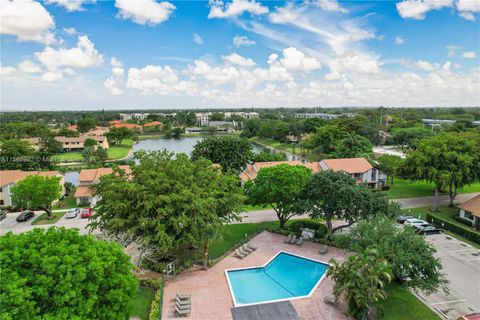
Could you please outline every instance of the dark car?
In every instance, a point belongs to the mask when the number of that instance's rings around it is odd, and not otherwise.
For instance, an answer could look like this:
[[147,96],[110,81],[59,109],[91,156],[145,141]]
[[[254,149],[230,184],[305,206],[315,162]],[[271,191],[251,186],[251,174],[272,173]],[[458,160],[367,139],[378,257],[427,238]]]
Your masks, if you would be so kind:
[[6,212],[2,211],[0,213],[0,221],[6,218],[7,215]]
[[35,213],[32,211],[24,211],[17,216],[16,221],[19,222],[25,222],[34,217]]
[[415,231],[416,233],[424,235],[434,234],[438,234],[442,233],[442,230],[433,226],[429,224],[421,224],[419,225],[414,225]]
[[404,224],[407,219],[411,219],[415,218],[415,217],[407,215],[400,215],[397,219],[396,221],[401,224]]

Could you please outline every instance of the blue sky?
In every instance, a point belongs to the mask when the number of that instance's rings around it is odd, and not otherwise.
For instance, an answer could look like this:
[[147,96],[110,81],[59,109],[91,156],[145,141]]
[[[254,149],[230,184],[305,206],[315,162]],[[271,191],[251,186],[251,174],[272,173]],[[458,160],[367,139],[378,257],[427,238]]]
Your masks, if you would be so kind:
[[213,1],[192,1],[118,0],[114,1],[70,0],[49,0],[41,2],[23,0],[0,2],[1,40],[1,107],[5,110],[43,109],[47,110],[113,108],[271,107],[362,106],[480,106],[479,82],[480,26],[479,22],[480,0],[453,0],[355,1],[313,0],[298,2],[235,0],[227,2]]

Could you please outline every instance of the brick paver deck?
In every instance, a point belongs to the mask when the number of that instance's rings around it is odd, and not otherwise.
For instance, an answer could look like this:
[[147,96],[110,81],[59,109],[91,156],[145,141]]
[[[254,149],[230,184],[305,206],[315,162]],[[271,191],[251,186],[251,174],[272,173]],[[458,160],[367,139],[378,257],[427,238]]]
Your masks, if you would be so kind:
[[[261,266],[273,257],[278,251],[285,251],[326,262],[333,258],[344,261],[346,255],[346,251],[330,247],[328,253],[324,255],[319,255],[320,244],[307,241],[301,246],[292,245],[284,243],[285,236],[264,231],[250,241],[259,248],[244,259],[238,259],[231,254],[206,271],[192,268],[183,272],[173,279],[166,282],[164,291],[163,310],[162,319],[175,319],[174,309],[175,305],[174,299],[177,292],[184,294],[191,293],[191,315],[182,319],[209,320],[232,320],[231,310],[233,303],[224,270],[234,268]],[[324,278],[312,296],[306,299],[292,300],[292,304],[301,319],[335,320],[340,319],[349,319],[345,314],[345,305],[340,306],[341,311],[323,302],[323,296],[332,294],[333,282],[328,278]]]

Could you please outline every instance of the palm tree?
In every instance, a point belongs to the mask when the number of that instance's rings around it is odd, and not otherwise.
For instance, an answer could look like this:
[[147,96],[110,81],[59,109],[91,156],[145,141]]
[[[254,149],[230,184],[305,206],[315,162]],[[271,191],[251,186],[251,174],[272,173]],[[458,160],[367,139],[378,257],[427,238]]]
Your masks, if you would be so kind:
[[386,299],[385,284],[390,282],[392,278],[392,272],[388,262],[380,257],[376,249],[368,249],[361,254],[350,256],[344,263],[340,264],[333,259],[330,261],[331,265],[327,273],[335,282],[333,293],[337,299],[343,295],[348,303],[348,313],[356,319],[365,318],[369,311],[377,301]]

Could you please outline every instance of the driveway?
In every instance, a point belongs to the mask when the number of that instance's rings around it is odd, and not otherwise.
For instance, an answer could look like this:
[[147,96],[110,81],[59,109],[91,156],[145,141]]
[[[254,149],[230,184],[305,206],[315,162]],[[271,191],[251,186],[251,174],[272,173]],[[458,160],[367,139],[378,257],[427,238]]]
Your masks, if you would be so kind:
[[448,285],[449,293],[440,292],[429,295],[418,292],[416,293],[424,303],[447,319],[457,319],[461,315],[480,312],[480,250],[456,239],[445,235],[430,235],[425,238],[437,249],[436,256],[441,260],[443,267],[443,271],[450,283]]
[[35,216],[26,222],[17,222],[16,217],[21,213],[8,213],[6,218],[0,222],[0,236],[10,231],[16,234],[29,231],[35,228],[49,228],[50,226],[54,226],[70,228],[78,228],[81,234],[87,234],[88,230],[85,228],[88,223],[88,219],[81,219],[79,214],[76,218],[70,219],[66,219],[64,215],[59,221],[54,224],[46,225],[34,225],[30,224],[45,211],[35,211]]

